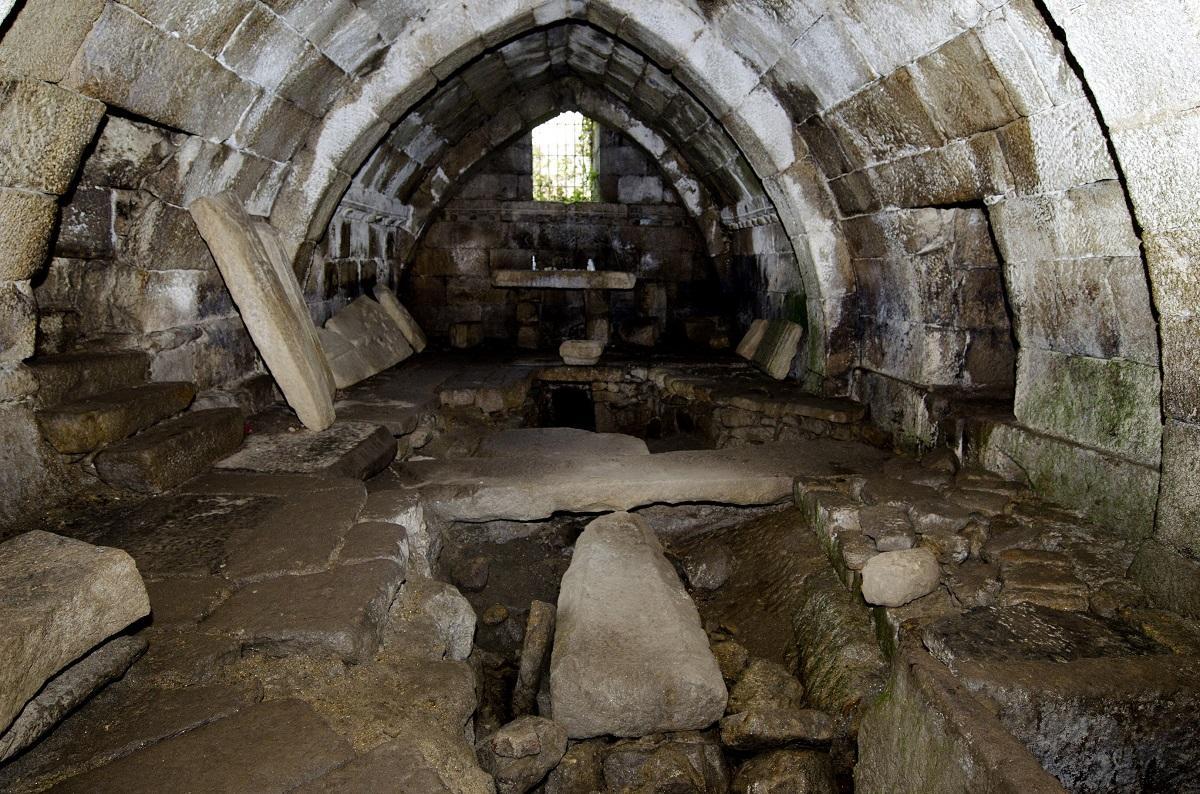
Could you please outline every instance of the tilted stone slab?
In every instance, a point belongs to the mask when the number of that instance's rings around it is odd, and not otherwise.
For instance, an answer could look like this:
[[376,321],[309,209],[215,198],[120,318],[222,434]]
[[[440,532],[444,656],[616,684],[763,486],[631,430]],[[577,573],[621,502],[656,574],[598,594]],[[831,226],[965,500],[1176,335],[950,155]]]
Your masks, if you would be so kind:
[[132,558],[121,550],[99,547],[36,530],[0,544],[0,668],[0,730],[7,729],[25,705],[53,675],[108,638],[149,613],[150,607],[146,590]]
[[765,334],[768,321],[763,319],[753,321],[748,331],[739,344],[736,350],[737,355],[749,361],[753,361],[759,347],[762,343]]
[[325,357],[337,389],[346,389],[376,374],[362,354],[351,342],[332,330],[317,328],[317,334],[320,347]]
[[362,422],[338,422],[322,432],[305,431],[256,433],[248,437],[241,449],[216,464],[217,468],[272,473],[319,474],[366,479],[387,467],[396,458],[397,442],[392,433],[380,425]]
[[59,453],[76,454],[89,452],[107,444],[118,441],[183,411],[191,404],[196,394],[196,386],[190,383],[175,382],[151,384],[135,388],[118,390],[39,412],[36,417],[44,437]]
[[95,459],[96,472],[108,484],[144,493],[161,493],[207,470],[212,463],[234,451],[243,442],[244,420],[239,409],[227,408],[192,412],[158,425],[132,438],[106,448]]
[[572,562],[563,579],[558,602],[557,623],[550,674],[550,689],[554,717],[573,739],[607,735],[634,737],[664,732],[703,729],[723,716],[729,694],[696,609],[653,533],[641,519],[628,513],[614,513],[591,522],[577,542]]
[[400,327],[380,304],[364,296],[359,298],[327,321],[325,325],[325,331],[335,333],[352,346],[366,364],[371,376],[395,366],[413,355],[414,351]]
[[333,405],[333,377],[320,346],[299,286],[283,258],[281,249],[270,231],[257,227],[235,196],[227,193],[199,199],[190,208],[198,228],[208,245],[253,340],[285,397],[307,428],[321,431],[333,423],[335,416]]
[[373,293],[377,301],[399,327],[407,340],[417,354],[423,352],[427,346],[427,338],[423,331],[412,315],[391,290],[379,284],[375,289]]
[[778,320],[767,323],[761,343],[757,346],[752,360],[755,365],[768,375],[777,380],[784,380],[790,372],[804,332],[799,325],[786,321]]

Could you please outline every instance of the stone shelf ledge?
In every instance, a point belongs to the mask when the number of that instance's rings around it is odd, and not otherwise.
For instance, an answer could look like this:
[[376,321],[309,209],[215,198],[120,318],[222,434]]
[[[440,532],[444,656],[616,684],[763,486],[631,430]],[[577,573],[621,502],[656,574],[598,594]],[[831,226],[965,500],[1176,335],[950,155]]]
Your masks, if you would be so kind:
[[515,270],[499,270],[492,273],[492,286],[504,288],[545,289],[623,290],[631,290],[636,285],[637,277],[633,273],[608,271],[562,270],[551,271]]

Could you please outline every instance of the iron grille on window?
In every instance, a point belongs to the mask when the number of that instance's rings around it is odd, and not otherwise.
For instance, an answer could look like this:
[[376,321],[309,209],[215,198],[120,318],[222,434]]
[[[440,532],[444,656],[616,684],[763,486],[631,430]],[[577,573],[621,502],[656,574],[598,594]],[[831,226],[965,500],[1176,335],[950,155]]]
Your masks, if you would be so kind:
[[593,121],[576,112],[566,112],[533,130],[533,177],[534,199],[538,201],[573,203],[596,201],[597,181],[595,161],[597,126]]

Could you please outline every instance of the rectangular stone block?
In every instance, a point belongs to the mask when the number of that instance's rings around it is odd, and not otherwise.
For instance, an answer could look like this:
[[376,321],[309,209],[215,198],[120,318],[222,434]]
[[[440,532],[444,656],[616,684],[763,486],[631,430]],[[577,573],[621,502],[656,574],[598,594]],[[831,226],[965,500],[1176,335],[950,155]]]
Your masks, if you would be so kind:
[[372,375],[391,368],[413,355],[413,349],[399,326],[381,305],[364,295],[328,320],[324,330],[337,334],[350,343],[369,366]]
[[[63,85],[107,103],[186,131],[223,141],[232,134],[241,116],[255,98],[258,90],[202,52],[151,26],[122,5],[110,3],[106,6],[65,75]],[[180,91],[181,86],[189,87],[186,97]]]
[[0,281],[22,281],[30,279],[46,262],[50,235],[57,217],[58,208],[54,199],[44,194],[14,190],[0,189]]
[[244,418],[239,408],[223,408],[192,412],[161,424],[128,440],[106,448],[95,459],[96,472],[108,484],[142,493],[161,493],[207,470],[212,463],[236,450],[243,440]]
[[10,80],[0,80],[0,138],[6,142],[0,149],[0,185],[60,195],[66,192],[77,170],[82,153],[91,141],[105,110],[101,103],[60,87],[32,80]]
[[1165,428],[1163,450],[1161,492],[1158,509],[1156,539],[1163,544],[1194,559],[1200,559],[1200,496],[1200,426],[1183,422],[1169,421]]
[[0,365],[16,364],[34,356],[37,332],[37,306],[28,281],[19,282],[0,282]]
[[104,0],[26,0],[0,42],[0,68],[6,72],[49,82],[59,82],[104,6]]
[[1020,352],[1014,411],[1018,419],[1032,429],[1104,451],[1144,465],[1157,467],[1161,454],[1162,425],[1160,403],[1160,377],[1157,367],[1116,359],[1102,359],[1066,355],[1024,347]]

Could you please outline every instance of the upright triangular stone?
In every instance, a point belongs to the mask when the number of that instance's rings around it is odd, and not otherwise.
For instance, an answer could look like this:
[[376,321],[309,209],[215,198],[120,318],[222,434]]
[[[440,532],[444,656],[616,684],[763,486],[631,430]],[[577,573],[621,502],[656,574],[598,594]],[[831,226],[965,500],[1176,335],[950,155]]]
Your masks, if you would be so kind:
[[317,340],[316,333],[301,292],[273,230],[252,220],[234,194],[228,193],[202,198],[192,204],[190,210],[200,232],[207,243],[254,342],[289,404],[305,426],[314,431],[324,430],[334,423],[333,377]]

